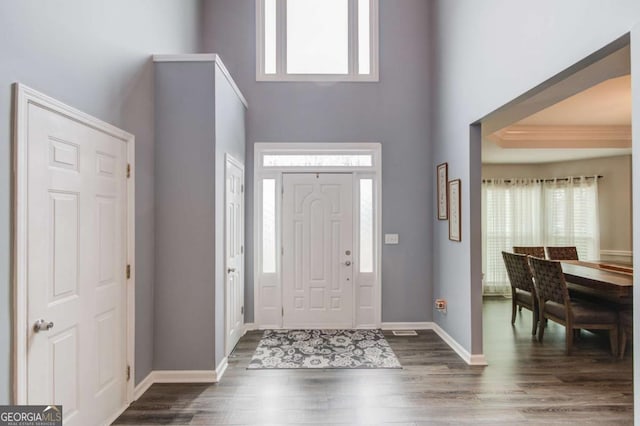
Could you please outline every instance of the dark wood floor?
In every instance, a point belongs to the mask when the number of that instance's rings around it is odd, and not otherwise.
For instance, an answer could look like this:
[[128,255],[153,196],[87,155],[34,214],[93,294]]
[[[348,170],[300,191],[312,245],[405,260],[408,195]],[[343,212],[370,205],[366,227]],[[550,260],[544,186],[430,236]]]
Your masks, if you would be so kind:
[[632,361],[631,347],[622,361],[610,356],[607,338],[583,332],[572,356],[564,356],[564,328],[550,322],[542,345],[531,339],[531,312],[523,311],[512,329],[510,322],[510,300],[495,299],[484,301],[485,354],[490,365],[486,367],[469,367],[432,331],[422,331],[418,337],[397,337],[384,332],[404,368],[400,370],[245,370],[262,333],[252,332],[243,337],[229,361],[229,367],[221,382],[215,385],[154,385],[117,420],[117,425],[170,424],[218,425],[223,424],[423,424],[427,425],[450,424],[585,424],[604,425],[633,423]]

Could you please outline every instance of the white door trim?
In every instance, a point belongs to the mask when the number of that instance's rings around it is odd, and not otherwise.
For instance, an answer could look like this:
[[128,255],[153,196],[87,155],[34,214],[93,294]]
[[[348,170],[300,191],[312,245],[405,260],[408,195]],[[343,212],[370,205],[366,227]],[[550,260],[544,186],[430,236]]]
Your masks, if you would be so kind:
[[[27,404],[27,340],[29,329],[27,314],[27,232],[28,214],[27,196],[28,108],[30,104],[49,110],[101,132],[123,141],[127,146],[127,162],[134,165],[135,139],[133,135],[45,95],[19,83],[14,83],[14,153],[12,170],[14,177],[13,218],[13,278],[14,308],[13,320],[13,404]],[[133,400],[135,369],[134,365],[135,295],[135,173],[133,169],[127,183],[127,263],[133,268],[127,284],[126,329],[126,363],[130,368],[131,375],[126,387],[126,399],[127,405]]]
[[[225,177],[224,206],[224,258],[223,273],[225,274],[224,285],[225,309],[225,336],[224,340],[225,358],[229,355],[233,349],[228,347],[228,338],[230,325],[228,322],[228,312],[229,308],[228,303],[228,275],[226,272],[228,267],[227,262],[228,258],[227,251],[228,247],[227,240],[227,208],[227,192],[226,188],[227,176],[227,164],[232,164],[242,171],[242,183],[244,189],[245,182],[245,167],[243,163],[228,153],[225,153]],[[244,234],[246,215],[246,208],[245,210],[246,199],[243,200],[242,217],[243,222],[242,226],[243,232],[243,247],[246,245]],[[243,248],[243,254],[241,281],[244,289],[246,273],[245,272],[246,266],[244,262],[245,257]]]
[[[382,196],[381,143],[254,143],[253,218],[254,319],[255,325],[258,329],[272,328],[282,328],[282,260],[281,256],[282,238],[282,173],[352,173],[354,177],[354,239],[358,244],[354,244],[354,287],[355,319],[354,324],[356,328],[379,328],[381,323],[381,268],[382,234],[381,200]],[[371,179],[373,188],[374,238],[374,267],[372,273],[360,273],[359,264],[359,188],[361,179]],[[264,156],[273,154],[294,155],[370,155],[372,160],[371,165],[361,166],[264,166]],[[263,241],[262,207],[263,203],[263,179],[273,180],[275,184],[275,234],[276,260],[275,271],[271,273],[263,273],[262,257]],[[368,307],[361,303],[365,298],[370,301]]]

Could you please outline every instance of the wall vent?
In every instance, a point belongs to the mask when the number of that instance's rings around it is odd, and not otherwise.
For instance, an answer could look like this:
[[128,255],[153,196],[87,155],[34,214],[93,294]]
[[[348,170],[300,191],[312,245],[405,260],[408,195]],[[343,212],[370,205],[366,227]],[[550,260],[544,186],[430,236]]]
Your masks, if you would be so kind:
[[418,333],[414,330],[394,330],[393,333],[394,336],[418,336]]

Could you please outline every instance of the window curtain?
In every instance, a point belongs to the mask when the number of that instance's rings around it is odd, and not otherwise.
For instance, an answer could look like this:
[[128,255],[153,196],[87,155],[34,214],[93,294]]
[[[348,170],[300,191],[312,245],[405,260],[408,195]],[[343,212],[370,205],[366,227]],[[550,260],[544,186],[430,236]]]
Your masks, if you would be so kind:
[[482,184],[483,272],[483,293],[489,295],[510,294],[510,285],[501,254],[502,250],[511,252],[513,246],[524,245],[543,245],[543,219],[541,214],[542,208],[542,188],[538,180],[528,179],[513,179],[507,180],[495,179],[486,181]]
[[599,250],[600,246],[598,197],[598,181],[597,177],[592,178],[580,177],[549,181],[544,182],[543,187],[545,222],[545,245],[552,246],[576,246],[580,259],[591,260],[596,260],[600,258]]
[[488,295],[510,295],[510,286],[501,253],[503,251],[511,252],[513,246],[530,246],[575,245],[581,259],[599,259],[598,184],[596,178],[580,177],[547,181],[532,179],[495,179],[483,181],[482,192],[483,294]]

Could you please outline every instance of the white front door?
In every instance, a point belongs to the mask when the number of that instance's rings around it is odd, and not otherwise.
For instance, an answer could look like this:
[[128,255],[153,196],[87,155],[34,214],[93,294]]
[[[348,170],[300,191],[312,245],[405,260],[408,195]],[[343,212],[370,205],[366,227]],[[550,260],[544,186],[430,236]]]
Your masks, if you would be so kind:
[[29,404],[63,404],[64,425],[98,425],[112,419],[126,402],[126,291],[127,193],[126,189],[127,149],[125,142],[65,116],[29,103],[28,118],[27,257],[27,312],[29,328],[27,348],[27,400]]
[[244,316],[244,169],[241,163],[227,155],[226,162],[225,222],[226,280],[226,323],[227,327],[226,348],[226,355],[230,354],[243,334]]
[[351,174],[283,174],[283,214],[283,328],[350,328],[354,326],[353,265],[353,208],[352,204],[353,178]]

